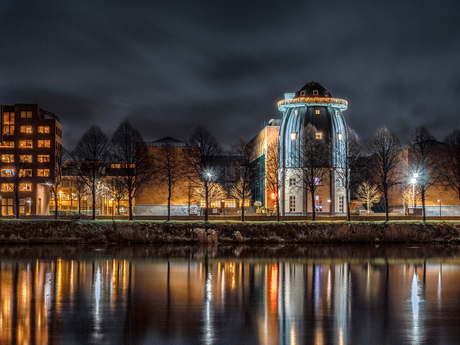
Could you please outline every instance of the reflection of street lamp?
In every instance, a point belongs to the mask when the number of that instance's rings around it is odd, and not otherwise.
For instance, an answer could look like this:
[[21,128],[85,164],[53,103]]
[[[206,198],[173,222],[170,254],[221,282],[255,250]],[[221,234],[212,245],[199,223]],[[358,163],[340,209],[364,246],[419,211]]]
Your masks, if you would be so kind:
[[415,185],[416,185],[419,174],[417,173],[413,173],[410,181],[412,183],[413,187],[413,208],[417,207],[416,206],[415,201]]
[[331,222],[331,212],[332,214],[331,205],[331,201],[329,198],[327,201],[329,205],[329,219]]
[[438,200],[439,204],[439,208],[440,220],[442,220],[442,204],[440,199]]

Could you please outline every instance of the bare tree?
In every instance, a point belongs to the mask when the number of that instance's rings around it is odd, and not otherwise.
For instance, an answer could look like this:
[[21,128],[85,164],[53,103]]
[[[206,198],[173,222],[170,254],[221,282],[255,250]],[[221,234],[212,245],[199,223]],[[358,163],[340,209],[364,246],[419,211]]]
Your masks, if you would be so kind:
[[[208,193],[207,195],[209,203],[216,202],[220,202],[221,200],[226,198],[227,194],[224,188],[220,183],[214,182],[208,182]],[[206,187],[204,182],[200,182],[198,186],[194,188],[192,198],[198,203],[206,199]]]
[[346,191],[346,201],[347,219],[349,222],[351,218],[350,209],[350,198],[351,190],[357,186],[358,186],[361,181],[360,174],[362,168],[361,159],[363,155],[363,145],[356,132],[348,126],[347,129],[347,133],[340,145],[336,145],[334,149],[337,162],[336,173],[337,178],[341,180]]
[[331,162],[331,146],[323,136],[317,136],[318,132],[315,126],[309,124],[304,128],[304,132],[300,139],[299,148],[299,154],[295,159],[298,169],[294,170],[294,174],[301,182],[301,188],[305,191],[305,196],[304,200],[307,200],[309,192],[311,197],[312,213],[312,220],[316,220],[315,194],[319,186],[321,186],[326,180],[327,176],[330,172]]
[[54,163],[54,168],[49,177],[48,184],[54,196],[55,204],[55,219],[58,219],[59,207],[59,203],[61,196],[58,190],[65,178],[63,174],[65,167],[66,162],[68,162],[68,155],[67,151],[63,148],[63,157],[56,157]]
[[108,139],[98,125],[93,125],[82,137],[77,144],[72,154],[73,159],[78,175],[90,189],[92,192],[92,196],[93,214],[92,219],[96,219],[96,193],[97,185],[101,178],[105,175],[106,163],[109,152],[109,148]]
[[9,184],[9,188],[13,191],[15,210],[15,217],[19,219],[20,213],[20,191],[24,190],[27,182],[28,178],[32,177],[32,170],[28,161],[24,159],[24,155],[20,155],[16,149],[14,156],[14,167],[11,171],[10,177],[8,180]]
[[241,201],[241,220],[244,221],[245,206],[244,205],[245,200],[250,200],[252,195],[251,190],[252,185],[260,174],[260,168],[257,163],[254,162],[255,158],[255,151],[253,146],[243,137],[239,137],[236,143],[232,144],[231,149],[232,163],[236,172],[239,177],[234,184],[231,190],[231,194]]
[[401,186],[399,198],[400,201],[403,206],[403,213],[406,214],[406,206],[411,205],[411,204],[415,206],[417,201],[420,201],[419,194],[420,193],[415,193],[415,203],[414,200],[414,191],[412,187],[407,184],[402,184]]
[[[113,202],[117,201],[117,215],[120,215],[120,204],[122,200],[126,200],[128,195],[127,190],[124,184],[119,178],[115,177],[111,177],[107,179],[107,182],[110,188],[111,194],[111,198]],[[114,211],[113,209],[112,212]]]
[[440,177],[438,168],[440,160],[440,152],[438,143],[435,137],[431,135],[424,125],[413,130],[410,135],[408,141],[409,149],[408,154],[408,162],[411,171],[417,173],[417,189],[419,190],[422,203],[423,215],[423,221],[426,221],[426,207],[425,209],[426,194],[427,190],[437,183]]
[[133,128],[126,119],[119,126],[113,135],[111,142],[112,159],[121,165],[116,177],[125,187],[127,191],[129,210],[129,219],[133,220],[133,200],[138,190],[150,181],[154,175],[153,162],[153,156],[149,153],[148,148],[143,145],[144,141],[139,132]]
[[275,193],[274,196],[277,217],[277,221],[280,221],[279,196],[279,171],[278,173],[279,165],[279,153],[278,155],[279,147],[279,141],[275,140],[268,145],[265,160],[266,164],[265,179],[266,187],[269,192]]
[[222,149],[216,138],[204,127],[198,127],[187,142],[188,150],[185,150],[185,159],[190,169],[191,173],[189,176],[192,180],[194,185],[198,185],[203,184],[205,191],[205,221],[208,221],[209,217],[208,211],[209,205],[209,193],[216,184],[211,182],[218,181],[222,172],[222,168],[220,160],[222,153]]
[[445,154],[443,157],[443,179],[454,191],[458,195],[459,204],[460,206],[460,129],[454,129],[444,140],[445,145],[446,143]]
[[367,212],[368,214],[373,204],[377,202],[381,199],[382,195],[377,185],[373,185],[368,183],[369,182],[364,182],[358,186],[355,196],[357,197],[358,202],[362,204],[366,204]]
[[369,143],[369,150],[371,154],[370,164],[371,164],[372,175],[375,182],[377,184],[385,199],[385,205],[386,221],[389,221],[388,196],[388,192],[391,187],[400,183],[400,155],[401,147],[399,139],[384,126],[376,131]]
[[167,187],[168,191],[168,221],[171,221],[171,201],[173,189],[177,184],[180,181],[187,175],[186,166],[184,158],[183,150],[173,146],[169,143],[165,143],[162,147],[159,148],[155,163],[157,174],[156,174],[158,183]]

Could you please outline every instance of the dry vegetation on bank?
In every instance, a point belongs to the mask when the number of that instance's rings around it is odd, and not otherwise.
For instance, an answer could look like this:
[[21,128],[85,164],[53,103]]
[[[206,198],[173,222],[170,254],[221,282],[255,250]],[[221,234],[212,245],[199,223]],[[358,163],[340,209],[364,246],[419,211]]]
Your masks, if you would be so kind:
[[[418,221],[362,222],[347,222],[343,221],[331,222],[231,222],[214,221],[206,223],[201,221],[194,222],[134,221],[35,220],[1,220],[0,225],[0,243],[31,243],[108,244],[205,243],[207,237],[212,244],[217,239],[217,243],[293,243],[399,243],[416,242],[420,243],[437,242],[460,242],[460,222],[456,221],[437,222],[433,221],[424,222]],[[203,228],[206,232],[196,231]]]

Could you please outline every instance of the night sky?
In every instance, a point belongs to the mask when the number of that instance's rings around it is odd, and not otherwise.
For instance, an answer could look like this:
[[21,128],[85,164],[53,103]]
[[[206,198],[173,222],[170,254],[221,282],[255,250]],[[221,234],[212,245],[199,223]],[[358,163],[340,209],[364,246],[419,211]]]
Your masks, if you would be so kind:
[[83,133],[96,122],[109,137],[125,117],[140,131],[146,142],[169,136],[184,140],[200,125],[206,125],[226,148],[241,135],[251,140],[269,119],[282,117],[276,105],[286,92],[296,92],[308,81],[318,81],[335,97],[348,100],[349,106],[345,114],[348,124],[367,140],[379,126],[385,125],[405,143],[409,130],[423,124],[440,140],[460,125],[460,1],[435,0],[361,1],[267,1],[233,0],[180,1],[94,0],[63,1],[1,0],[0,5],[0,104],[36,103],[60,117],[64,130],[64,146],[71,150]]

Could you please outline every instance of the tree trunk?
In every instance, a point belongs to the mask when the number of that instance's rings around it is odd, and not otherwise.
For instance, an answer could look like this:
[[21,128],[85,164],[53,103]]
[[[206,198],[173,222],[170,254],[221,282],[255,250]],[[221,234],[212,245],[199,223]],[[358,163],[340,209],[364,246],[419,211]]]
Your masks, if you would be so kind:
[[205,182],[205,220],[207,223],[208,219],[208,211],[209,207],[208,202],[208,192],[209,194],[208,188],[208,184],[209,183]]
[[[57,194],[56,192],[55,194],[55,219],[58,219],[58,205],[59,203],[57,198]],[[56,191],[57,192],[57,188]]]
[[425,187],[423,186],[421,186],[421,190],[422,204],[423,219],[424,223],[426,221],[426,217],[425,200]]
[[316,219],[316,210],[315,199],[314,192],[311,193],[312,209],[312,221],[315,221]]
[[92,219],[95,220],[96,218],[96,187],[95,183],[93,183],[92,198],[93,208],[93,212]]
[[167,220],[170,221],[171,219],[171,193],[172,195],[171,187],[171,183],[169,183],[168,186],[168,207],[167,205],[168,210],[166,211],[168,211]]
[[128,194],[129,210],[129,220],[133,220],[132,202],[132,195],[130,191]]
[[386,219],[387,223],[389,221],[389,217],[388,202],[388,192],[386,188],[384,192],[385,202],[385,207]]
[[277,216],[277,220],[279,223],[280,219],[280,209],[279,200],[279,196],[276,197],[276,202]]
[[243,222],[245,221],[244,216],[244,201],[245,191],[243,187],[242,199],[241,210],[241,221]]
[[347,215],[347,221],[351,221],[350,207],[350,203],[348,189],[346,191],[346,199]]

